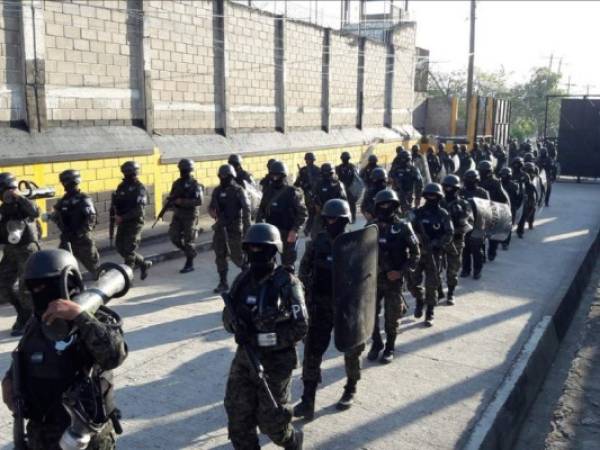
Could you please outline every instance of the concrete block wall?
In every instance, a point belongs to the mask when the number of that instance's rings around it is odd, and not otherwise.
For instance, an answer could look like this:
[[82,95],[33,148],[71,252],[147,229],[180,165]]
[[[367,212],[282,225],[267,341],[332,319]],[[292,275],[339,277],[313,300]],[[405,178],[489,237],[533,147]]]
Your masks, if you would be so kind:
[[322,124],[322,97],[323,45],[325,32],[323,28],[297,22],[287,22],[285,32],[286,45],[285,49],[286,77],[286,124],[289,129],[299,129],[304,128],[319,129]]
[[228,114],[228,126],[233,132],[270,131],[276,127],[276,81],[275,48],[275,21],[273,16],[232,3],[226,3],[225,14],[226,56],[226,67]]
[[399,25],[394,32],[392,36],[392,40],[394,47],[394,72],[392,94],[392,125],[398,126],[412,123],[412,115],[414,100],[414,79],[416,56],[415,46],[416,30],[416,24],[413,22],[407,22]]
[[145,39],[149,40],[150,55],[144,55],[150,60],[151,88],[154,113],[154,130],[162,134],[212,133],[215,128],[215,94],[214,89],[215,83],[212,2],[205,0],[188,0],[180,2],[153,0],[144,2],[144,13],[146,20]]
[[386,66],[386,46],[380,43],[367,40],[365,43],[364,68],[363,109],[363,127],[373,127],[382,125],[384,118],[385,90]]
[[0,3],[0,123],[23,123],[26,119],[26,106],[25,102],[23,60],[21,28],[22,8],[20,0],[11,0]]
[[44,1],[46,92],[48,126],[93,125],[125,125],[142,121],[143,109],[141,85],[140,36],[140,11],[141,1],[129,0],[80,0],[76,1]]
[[356,37],[342,36],[337,33],[331,32],[331,38],[330,53],[331,57],[330,68],[330,123],[332,128],[351,127],[356,127],[357,101],[358,63],[358,40]]

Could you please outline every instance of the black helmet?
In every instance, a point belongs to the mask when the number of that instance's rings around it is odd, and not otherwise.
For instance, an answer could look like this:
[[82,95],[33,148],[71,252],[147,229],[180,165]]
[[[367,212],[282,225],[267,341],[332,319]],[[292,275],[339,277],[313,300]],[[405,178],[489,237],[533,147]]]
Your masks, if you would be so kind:
[[283,246],[279,230],[273,225],[266,223],[258,223],[250,226],[245,235],[243,241],[243,246],[245,250],[248,245],[267,245],[275,247],[278,252],[281,253]]
[[24,273],[24,280],[27,282],[36,279],[43,279],[56,277],[60,276],[63,271],[66,267],[78,268],[78,264],[75,258],[70,252],[60,249],[49,249],[47,250],[41,250],[34,253],[29,257],[26,263]]
[[438,183],[429,183],[424,187],[423,192],[422,191],[423,196],[430,195],[435,195],[441,198],[445,195],[443,193],[442,186]]
[[438,153],[441,153],[445,151],[445,144],[441,142],[439,142],[437,147],[438,149]]
[[398,157],[401,162],[410,162],[412,158],[410,153],[407,151],[403,149],[402,151],[397,154]]
[[508,178],[512,177],[512,169],[508,167],[504,167],[500,170],[499,174],[500,178]]
[[513,158],[510,164],[512,168],[522,168],[524,164],[524,162],[523,158],[519,157],[514,157],[516,158]]
[[17,186],[17,181],[15,177],[12,173],[6,172],[2,172],[4,173],[0,173],[0,192],[4,192],[5,190],[12,189],[17,189],[18,185]]
[[401,153],[406,151],[404,147],[401,145],[400,145],[396,147],[396,154],[398,155],[402,154]]
[[370,163],[377,164],[378,160],[377,156],[374,154],[372,154],[368,156],[368,163]]
[[233,166],[241,165],[242,160],[241,156],[240,156],[236,154],[233,154],[229,156],[228,160],[228,164],[232,165]]
[[351,158],[351,156],[349,152],[345,151],[341,153],[340,159],[345,162],[350,160]]
[[277,160],[273,162],[269,168],[269,174],[272,175],[280,175],[287,176],[288,172],[287,173],[287,168],[283,162]]
[[483,176],[490,173],[491,173],[493,169],[492,166],[491,162],[487,160],[483,160],[478,163],[477,168],[482,177]]
[[64,185],[79,185],[81,181],[80,171],[69,169],[64,171],[59,174],[59,181]]
[[229,164],[224,164],[219,167],[218,172],[218,177],[221,179],[229,177],[234,178],[236,177],[236,173],[234,168]]
[[375,197],[374,202],[375,206],[384,203],[393,202],[397,208],[400,204],[397,194],[394,190],[389,189],[385,189],[378,192]]
[[370,178],[372,182],[383,181],[387,181],[387,173],[385,169],[380,167],[376,167],[378,168],[373,169],[370,174]]
[[304,160],[306,161],[310,161],[314,162],[316,159],[315,154],[312,152],[307,152],[306,154],[305,152]]
[[349,222],[351,218],[351,213],[349,205],[347,201],[340,199],[331,199],[326,201],[321,211],[321,216],[325,217],[336,218],[346,218]]
[[452,149],[454,153],[458,153],[459,149],[459,145],[457,144],[453,144]]
[[464,178],[465,182],[470,181],[480,181],[480,176],[478,172],[472,169],[468,170],[464,173]]
[[450,175],[445,176],[442,182],[442,186],[445,187],[449,187],[457,189],[460,188],[460,178],[456,175],[452,174],[448,174]]
[[414,152],[419,152],[419,146],[415,144],[411,148],[411,152],[416,153]]
[[267,169],[269,169],[272,163],[276,161],[276,159],[272,158],[270,158],[267,163]]
[[533,162],[535,161],[535,157],[533,153],[529,152],[528,152],[524,155],[523,159],[525,163]]
[[333,175],[334,173],[334,169],[331,163],[323,163],[320,168],[320,171],[322,176],[329,175]]
[[532,162],[526,162],[523,166],[523,170],[528,173],[531,174],[535,174],[537,173],[537,169],[536,165]]
[[467,148],[466,144],[461,144],[460,147],[460,151],[463,152],[467,152]]
[[140,170],[140,164],[134,161],[127,161],[121,165],[121,171],[125,177],[130,176],[138,175]]
[[180,160],[178,164],[178,168],[180,172],[189,173],[193,171],[194,169],[194,161],[190,159],[186,158]]

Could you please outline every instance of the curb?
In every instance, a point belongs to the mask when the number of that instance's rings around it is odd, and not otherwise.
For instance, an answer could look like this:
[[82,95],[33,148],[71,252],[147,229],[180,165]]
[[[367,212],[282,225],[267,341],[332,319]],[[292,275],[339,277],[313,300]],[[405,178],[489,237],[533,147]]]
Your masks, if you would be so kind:
[[552,315],[543,316],[533,329],[529,338],[522,348],[513,365],[495,393],[491,403],[487,407],[475,425],[464,447],[465,450],[508,450],[512,448],[519,434],[521,427],[545,380],[547,374],[554,361],[557,351],[569,328],[600,253],[600,230],[599,230],[562,298]]
[[[183,257],[184,253],[181,249],[174,248],[174,249],[160,253],[151,254],[143,256],[145,259],[150,261],[154,264],[164,262]],[[206,252],[212,250],[212,241],[207,241],[195,244],[195,248],[197,252],[201,253]]]

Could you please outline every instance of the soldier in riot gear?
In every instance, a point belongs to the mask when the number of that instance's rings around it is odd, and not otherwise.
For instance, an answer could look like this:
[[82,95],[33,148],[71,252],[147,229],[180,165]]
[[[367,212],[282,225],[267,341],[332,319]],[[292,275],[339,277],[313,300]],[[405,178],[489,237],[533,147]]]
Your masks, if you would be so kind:
[[524,163],[533,163],[537,162],[534,160],[536,159],[534,153],[531,151],[528,152],[523,155],[523,159]]
[[387,188],[388,180],[386,169],[378,167],[372,171],[370,175],[371,179],[370,187],[365,192],[361,205],[361,211],[367,220],[368,222],[374,218],[375,201],[375,197],[377,193]]
[[[11,336],[18,336],[22,334],[26,323],[32,311],[31,301],[26,290],[22,277],[27,259],[39,249],[38,230],[35,222],[39,215],[39,210],[35,203],[19,194],[16,178],[10,173],[0,173],[0,244],[4,244],[3,253],[0,262],[0,298],[5,299],[13,305],[17,314],[16,320],[11,329]],[[13,290],[13,286],[17,281],[19,286],[18,293]]]
[[[375,196],[374,218],[372,222],[378,226],[379,232],[379,245],[377,291],[376,316],[371,348],[367,356],[368,360],[375,361],[378,357],[382,349],[381,363],[389,363],[393,361],[398,322],[407,309],[402,293],[404,276],[416,270],[420,255],[418,240],[410,224],[404,220],[400,218],[399,211],[400,202],[394,190],[384,189]],[[382,307],[384,308],[384,328],[386,335],[385,347],[380,332],[379,317]]]
[[342,163],[335,168],[336,174],[339,179],[343,184],[348,197],[348,201],[352,216],[351,224],[356,221],[356,204],[359,199],[352,195],[350,190],[349,190],[355,179],[358,176],[356,166],[350,162],[351,156],[349,152],[343,151],[340,157]]
[[419,319],[422,315],[424,304],[426,305],[425,320],[425,326],[433,326],[434,311],[438,298],[438,291],[441,285],[441,279],[440,270],[442,262],[443,251],[447,248],[452,241],[454,233],[454,229],[451,218],[448,212],[439,205],[444,196],[442,188],[438,183],[430,183],[423,189],[423,196],[425,200],[425,204],[411,213],[411,221],[420,242],[421,258],[413,276],[414,284],[422,291],[422,279],[424,274],[425,293],[423,302],[421,296],[417,296],[417,302],[414,316]]
[[555,160],[548,155],[548,149],[542,147],[540,150],[540,156],[537,162],[537,165],[545,170],[547,182],[545,194],[544,201],[545,206],[548,207],[551,194],[552,190],[552,184],[556,181],[557,175],[557,169]]
[[306,164],[304,167],[300,168],[296,179],[294,183],[294,187],[301,188],[304,195],[304,200],[308,215],[304,231],[306,236],[310,235],[314,220],[317,214],[313,197],[314,190],[320,179],[320,170],[315,164],[316,158],[313,152],[307,152],[304,158]]
[[423,180],[419,169],[411,163],[411,156],[409,152],[400,147],[402,149],[398,154],[390,171],[390,178],[392,182],[392,186],[398,195],[401,211],[405,213],[412,208],[414,199],[416,207],[419,207],[421,202],[421,195],[423,187]]
[[[514,225],[516,221],[517,212],[521,205],[523,198],[522,185],[513,180],[511,167],[503,167],[499,173],[501,182],[504,189],[507,193],[510,200],[512,220],[512,224]],[[508,250],[510,243],[512,230],[507,239],[502,244],[503,250]]]
[[[314,201],[315,211],[320,214],[320,212],[326,202],[331,199],[335,198],[345,200],[347,201],[348,197],[344,186],[336,176],[333,166],[329,163],[325,163],[321,165],[320,172],[320,180],[313,191],[312,196]],[[315,238],[322,228],[322,224],[320,220],[314,222],[311,231],[311,238]]]
[[523,210],[517,226],[517,234],[519,238],[523,238],[525,223],[528,223],[529,229],[533,229],[535,218],[536,209],[539,201],[538,193],[533,184],[533,181],[537,175],[537,168],[533,162],[528,162],[523,165],[523,174],[522,178],[523,186]]
[[[11,410],[15,411],[17,401],[22,401],[21,410],[27,420],[27,448],[33,450],[52,450],[75,448],[72,441],[73,435],[68,432],[72,425],[71,414],[79,421],[87,421],[83,425],[94,431],[86,448],[90,450],[109,450],[115,448],[115,429],[120,430],[118,419],[120,415],[114,403],[112,370],[121,365],[127,356],[127,347],[123,338],[120,317],[107,307],[101,307],[94,315],[82,310],[80,304],[62,297],[77,293],[83,285],[75,257],[65,250],[43,250],[34,254],[27,262],[24,277],[25,283],[33,299],[33,314],[13,356],[13,363],[2,381],[3,400]],[[61,319],[75,326],[68,340],[54,342],[45,331],[45,326]]]
[[254,181],[250,173],[243,169],[242,164],[242,157],[237,154],[231,154],[228,159],[228,164],[234,168],[236,176],[235,177],[235,181],[241,188],[245,189],[245,183],[248,183],[250,185],[254,184]]
[[517,157],[511,160],[510,166],[512,170],[512,178],[518,183],[523,183],[525,180],[525,174],[523,170],[524,162],[523,157]]
[[[488,160],[484,160],[479,163],[477,168],[481,178],[480,187],[488,191],[490,199],[495,202],[510,205],[510,198],[502,186],[502,183],[494,175],[492,168],[492,164]],[[487,254],[489,261],[495,260],[497,253],[497,249],[500,241],[490,240]]]
[[282,265],[293,271],[297,255],[297,248],[298,234],[307,217],[307,210],[301,190],[287,184],[287,167],[280,161],[274,161],[269,170],[272,186],[263,196],[257,214],[256,222],[265,222],[274,225],[279,229],[283,242]]
[[219,185],[213,190],[208,213],[215,219],[213,239],[213,249],[215,253],[215,260],[219,277],[219,283],[213,292],[218,293],[226,292],[229,288],[227,278],[228,268],[227,257],[229,256],[234,264],[239,267],[243,267],[244,261],[242,250],[242,236],[250,226],[250,205],[245,191],[236,182],[236,173],[232,165],[227,164],[221,166],[218,171]]
[[458,154],[460,163],[459,168],[457,173],[460,177],[464,177],[464,174],[474,166],[474,161],[469,153],[465,144],[461,144],[459,148],[459,152]]
[[[471,266],[473,269],[473,276],[475,280],[481,278],[481,273],[483,266],[484,257],[483,252],[482,241],[472,238],[472,232],[468,232],[465,237],[465,246],[463,251],[462,264],[463,262],[461,277],[468,277],[471,273]],[[479,173],[474,170],[468,170],[464,176],[464,186],[461,192],[461,196],[466,199],[477,198],[489,199],[489,195],[487,191],[479,186],[480,178]]]
[[195,178],[193,174],[194,168],[194,161],[186,158],[179,161],[178,166],[181,177],[174,182],[167,200],[172,206],[174,210],[169,229],[169,235],[171,242],[185,253],[186,259],[184,266],[179,273],[188,273],[194,270],[193,261],[197,254],[194,244],[198,231],[197,227],[199,215],[199,208],[203,201],[203,187]]
[[480,147],[478,142],[474,142],[471,151],[471,156],[477,165],[478,163],[485,159],[484,154],[481,148]]
[[368,156],[367,164],[360,170],[359,175],[363,181],[367,190],[371,187],[373,181],[371,175],[373,170],[380,167],[378,164],[378,158],[374,153]]
[[442,169],[442,167],[439,156],[435,152],[434,147],[429,146],[427,150],[427,162],[432,182],[438,182],[440,173]]
[[[306,289],[307,303],[310,319],[308,332],[305,343],[302,379],[304,386],[302,401],[294,407],[294,416],[311,420],[314,416],[316,390],[321,378],[320,368],[323,356],[328,347],[334,325],[333,270],[332,263],[333,241],[347,230],[351,217],[348,203],[340,198],[327,201],[321,211],[321,217],[323,224],[322,231],[308,244],[300,266],[299,276]],[[360,379],[360,356],[365,347],[364,344],[344,353],[347,380],[343,395],[337,405],[338,410],[347,409],[352,406],[357,384]]]
[[454,233],[452,241],[445,250],[445,254],[447,266],[447,284],[448,288],[446,298],[447,304],[454,305],[454,292],[458,282],[458,275],[462,267],[462,255],[465,245],[465,236],[467,232],[471,230],[474,221],[473,212],[470,203],[459,195],[460,187],[460,179],[455,175],[451,174],[446,176],[442,182],[442,186],[444,191],[444,198],[439,205],[450,214],[454,229]]
[[117,188],[112,197],[111,211],[114,211],[117,228],[115,243],[118,252],[124,259],[126,264],[132,268],[140,268],[140,279],[146,279],[148,270],[153,262],[146,261],[142,255],[136,252],[139,246],[144,222],[145,208],[148,202],[147,190],[138,178],[140,169],[139,163],[132,161],[128,161],[121,165],[121,171],[124,176],[123,180]]
[[501,169],[505,167],[507,160],[507,156],[505,151],[502,145],[496,144],[498,145],[493,146],[492,154],[496,159],[496,165],[494,169],[494,173],[498,176]]
[[271,164],[276,161],[274,158],[270,158],[267,163],[266,165],[267,169],[267,174],[261,179],[259,183],[263,192],[270,187],[271,183],[270,180],[271,180],[268,172]]
[[60,248],[68,250],[70,246],[74,255],[90,273],[95,274],[99,261],[99,254],[94,240],[93,231],[96,225],[97,213],[92,198],[80,190],[81,177],[79,171],[69,169],[64,171],[59,175],[59,179],[65,190],[65,194],[54,206],[54,211],[50,216],[55,222],[61,231],[60,240]]
[[[297,366],[296,344],[307,335],[308,319],[301,282],[285,268],[276,266],[276,254],[281,252],[283,246],[278,229],[273,225],[261,223],[252,225],[244,237],[243,246],[249,265],[234,281],[228,296],[228,305],[223,312],[223,320],[226,330],[233,333],[238,346],[229,372],[224,403],[228,418],[229,437],[235,449],[254,449],[259,448],[256,426],[277,445],[289,450],[302,450],[302,432],[295,430],[291,423],[292,415],[288,408],[292,370]],[[272,404],[271,397],[265,388],[258,383],[251,354],[263,365],[268,388],[278,406]]]

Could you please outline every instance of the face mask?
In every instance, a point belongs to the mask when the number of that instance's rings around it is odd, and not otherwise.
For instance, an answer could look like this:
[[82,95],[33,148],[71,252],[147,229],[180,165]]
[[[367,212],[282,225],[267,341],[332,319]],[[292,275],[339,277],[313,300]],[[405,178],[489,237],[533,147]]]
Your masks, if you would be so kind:
[[259,251],[248,251],[247,253],[250,269],[255,279],[262,279],[274,270],[275,266],[275,260],[276,249],[269,247],[267,247]]
[[220,184],[222,187],[226,187],[230,185],[231,185],[232,179],[231,177],[226,177],[224,178],[220,178]]
[[471,190],[476,188],[478,182],[470,180],[465,180],[465,186],[466,188]]
[[379,180],[374,183],[374,186],[379,189],[385,189],[387,184],[385,180]]
[[66,192],[73,192],[77,190],[77,185],[78,184],[70,182],[72,183],[65,183],[64,182],[63,187]]
[[187,170],[180,170],[180,177],[183,178],[189,178],[191,175],[191,171]]
[[61,289],[60,291],[58,280],[44,280],[44,282],[39,282],[29,285],[28,286],[33,301],[34,313],[36,317],[41,318],[47,308],[49,303],[60,298],[61,298]]
[[434,197],[425,197],[425,202],[427,206],[435,206],[439,205],[440,199],[436,196]]
[[457,192],[456,190],[452,188],[447,188],[449,189],[444,189],[445,197],[448,199],[452,199],[456,198],[457,194]]
[[385,204],[377,206],[376,211],[376,215],[378,219],[379,220],[384,221],[388,221],[393,217],[395,210],[395,208],[390,204]]
[[330,173],[326,173],[322,174],[322,176],[323,180],[328,181],[330,181],[332,178],[332,174]]
[[346,225],[345,221],[339,218],[332,223],[330,223],[328,219],[325,219],[325,228],[328,234],[333,238],[338,236],[344,232]]
[[276,187],[277,188],[282,187],[284,182],[284,178],[279,176],[275,177],[273,177],[271,178],[272,186]]

